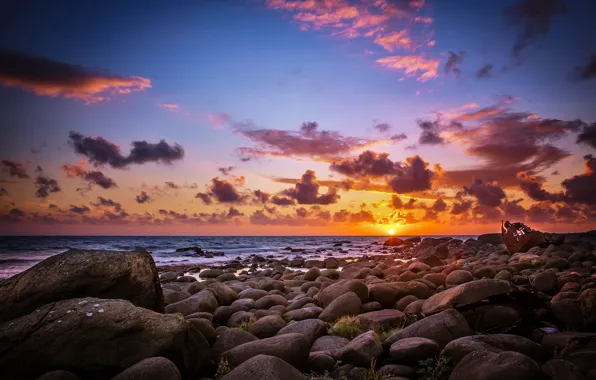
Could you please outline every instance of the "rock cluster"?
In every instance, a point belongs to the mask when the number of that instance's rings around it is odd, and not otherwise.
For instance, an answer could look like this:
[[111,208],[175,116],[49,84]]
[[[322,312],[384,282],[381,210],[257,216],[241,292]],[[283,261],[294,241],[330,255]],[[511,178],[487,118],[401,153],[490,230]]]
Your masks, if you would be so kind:
[[206,268],[191,276],[179,271],[163,271],[159,277],[151,256],[141,251],[127,252],[71,251],[51,258],[0,284],[0,371],[3,379],[208,379],[396,379],[546,379],[596,379],[596,233],[566,235],[554,245],[530,247],[527,252],[510,254],[496,233],[474,239],[392,239],[385,247],[385,253],[361,258],[316,260],[263,258],[236,260],[220,267]]

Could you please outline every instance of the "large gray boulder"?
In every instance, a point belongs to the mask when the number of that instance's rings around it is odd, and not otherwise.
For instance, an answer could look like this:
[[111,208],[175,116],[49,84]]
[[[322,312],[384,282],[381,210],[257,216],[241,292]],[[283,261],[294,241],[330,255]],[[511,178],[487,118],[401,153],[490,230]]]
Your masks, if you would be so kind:
[[368,368],[373,360],[380,356],[383,352],[383,348],[378,336],[374,331],[368,331],[355,338],[338,351],[336,355],[337,359],[345,363]]
[[328,286],[316,295],[318,301],[323,307],[327,307],[331,303],[340,296],[349,292],[354,292],[360,299],[362,303],[366,303],[369,297],[368,292],[368,287],[360,281],[356,280],[342,280]]
[[464,317],[457,310],[451,309],[427,317],[412,324],[402,330],[398,331],[393,334],[382,343],[388,349],[395,342],[403,338],[416,337],[421,337],[435,340],[441,348],[445,347],[452,340],[465,336],[469,336],[474,334]]
[[450,308],[454,308],[469,305],[495,295],[512,293],[517,290],[515,286],[508,281],[489,279],[483,279],[465,283],[436,294],[427,299],[422,306],[422,313],[428,315],[436,313]]
[[278,331],[277,335],[292,334],[297,333],[301,334],[307,338],[310,344],[312,344],[320,337],[327,333],[327,324],[319,319],[308,319],[292,323],[289,324]]
[[282,328],[286,326],[286,322],[280,316],[274,315],[269,315],[271,316],[266,316],[259,319],[250,327],[248,331],[252,334],[259,338],[268,338],[276,335]]
[[237,366],[258,355],[267,355],[277,357],[287,362],[298,369],[302,369],[308,360],[310,349],[310,344],[308,340],[304,335],[296,333],[291,333],[254,341],[243,344],[225,352],[222,357],[226,358],[231,366]]
[[91,298],[77,298],[48,304],[23,317],[7,322],[0,326],[0,371],[3,379],[30,379],[57,368],[75,373],[84,379],[107,379],[144,359],[162,356],[172,361],[184,377],[197,377],[210,361],[209,344],[201,334],[186,321],[176,316],[163,315],[138,307],[127,301]]
[[360,326],[366,329],[370,328],[379,327],[388,329],[400,326],[403,322],[405,318],[405,314],[399,310],[393,309],[384,309],[382,310],[374,311],[358,315],[360,322]]
[[401,339],[392,344],[390,348],[390,355],[399,363],[411,364],[416,365],[421,360],[436,356],[440,353],[440,348],[437,342],[431,339],[418,337],[414,337],[408,338]]
[[508,351],[500,353],[495,353],[483,350],[478,350],[467,355],[456,365],[448,380],[491,380],[496,379],[519,380],[544,380],[548,379],[536,362],[524,355],[516,352]]
[[181,375],[176,366],[173,362],[163,357],[155,357],[151,358],[145,359],[128,368],[111,379],[112,380],[153,380],[157,379],[162,380],[181,380]]
[[244,330],[237,328],[225,328],[220,331],[214,344],[212,347],[212,357],[217,360],[223,353],[236,347],[249,342],[256,341],[258,338],[252,334]]
[[306,377],[300,373],[297,369],[283,360],[274,356],[262,355],[258,355],[241,364],[219,380],[247,380],[251,379],[270,380],[306,380]]
[[362,306],[362,303],[359,297],[353,292],[349,292],[340,296],[329,304],[321,313],[318,318],[326,322],[334,322],[339,318],[343,316],[350,315],[355,315],[359,313]]
[[324,335],[326,336],[322,336],[315,341],[311,348],[311,352],[316,352],[321,351],[328,352],[332,357],[347,344],[350,343],[348,339],[342,337],[329,335]]
[[164,312],[164,300],[157,270],[153,259],[149,253],[140,250],[130,252],[120,251],[86,250],[73,249],[46,259],[31,268],[0,283],[0,322],[2,322],[28,314],[39,307],[59,300],[83,297],[96,297],[106,299],[125,299],[137,306],[160,312]]
[[207,290],[203,290],[181,301],[168,305],[165,309],[165,313],[180,313],[185,316],[198,312],[204,312],[213,313],[219,305],[213,293]]

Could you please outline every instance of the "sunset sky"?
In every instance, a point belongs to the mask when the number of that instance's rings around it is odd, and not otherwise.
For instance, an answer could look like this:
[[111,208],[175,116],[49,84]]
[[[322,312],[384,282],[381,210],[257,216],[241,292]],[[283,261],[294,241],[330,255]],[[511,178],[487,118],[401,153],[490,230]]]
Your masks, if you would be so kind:
[[10,1],[0,7],[0,234],[139,235],[386,235],[391,228],[398,235],[427,234],[472,234],[499,231],[501,220],[522,221],[537,229],[552,231],[586,231],[596,227],[596,142],[596,2],[589,0],[357,0],[257,0],[113,1],[89,2],[61,1]]

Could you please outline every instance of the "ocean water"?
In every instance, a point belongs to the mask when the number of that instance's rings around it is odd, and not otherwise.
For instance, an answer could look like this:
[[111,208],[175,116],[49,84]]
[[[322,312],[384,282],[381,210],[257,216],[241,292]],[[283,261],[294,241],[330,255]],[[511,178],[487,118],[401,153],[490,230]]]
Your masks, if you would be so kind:
[[[261,236],[239,237],[227,237],[133,236],[13,236],[0,238],[0,279],[8,278],[33,266],[44,259],[72,248],[116,250],[131,250],[137,248],[145,248],[151,253],[157,265],[178,264],[217,264],[253,254],[264,256],[273,255],[291,258],[297,256],[308,258],[359,256],[379,253],[387,236],[372,237],[368,236],[323,236],[311,237],[299,236],[269,237]],[[176,248],[197,246],[207,251],[223,252],[224,256],[208,258],[198,256],[192,252],[176,252]],[[306,250],[298,253],[283,249],[287,247]],[[456,238],[465,239],[472,236],[452,236]],[[335,246],[340,242],[342,246]]]

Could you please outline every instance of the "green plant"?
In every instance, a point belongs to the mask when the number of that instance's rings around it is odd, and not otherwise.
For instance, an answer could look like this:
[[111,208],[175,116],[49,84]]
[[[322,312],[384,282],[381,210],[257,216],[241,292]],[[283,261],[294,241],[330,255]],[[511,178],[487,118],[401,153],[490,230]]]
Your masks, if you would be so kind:
[[255,316],[251,317],[248,320],[244,321],[234,324],[234,327],[242,329],[246,331],[247,331],[255,324],[257,320]]
[[371,360],[371,364],[366,376],[363,380],[383,380],[385,376],[382,375],[376,372],[376,359]]
[[360,322],[359,318],[352,316],[343,316],[336,321],[331,329],[331,335],[343,337],[348,339],[352,339],[365,332],[360,328]]
[[447,380],[449,376],[453,369],[452,364],[450,359],[446,357],[440,357],[436,358],[430,358],[425,360],[419,361],[419,366],[417,371],[420,375],[420,380]]
[[225,358],[221,358],[218,364],[218,366],[215,375],[215,380],[219,380],[220,379],[230,372],[232,369],[227,359]]
[[419,320],[419,316],[415,314],[410,314],[412,315],[406,314],[404,319],[402,323],[402,328],[406,327],[418,321]]
[[293,320],[291,316],[285,315],[282,317],[285,322],[288,323],[292,321]]
[[377,334],[381,342],[383,342],[392,335],[396,332],[402,329],[401,327],[392,328],[388,328],[383,326],[373,326],[372,328]]

